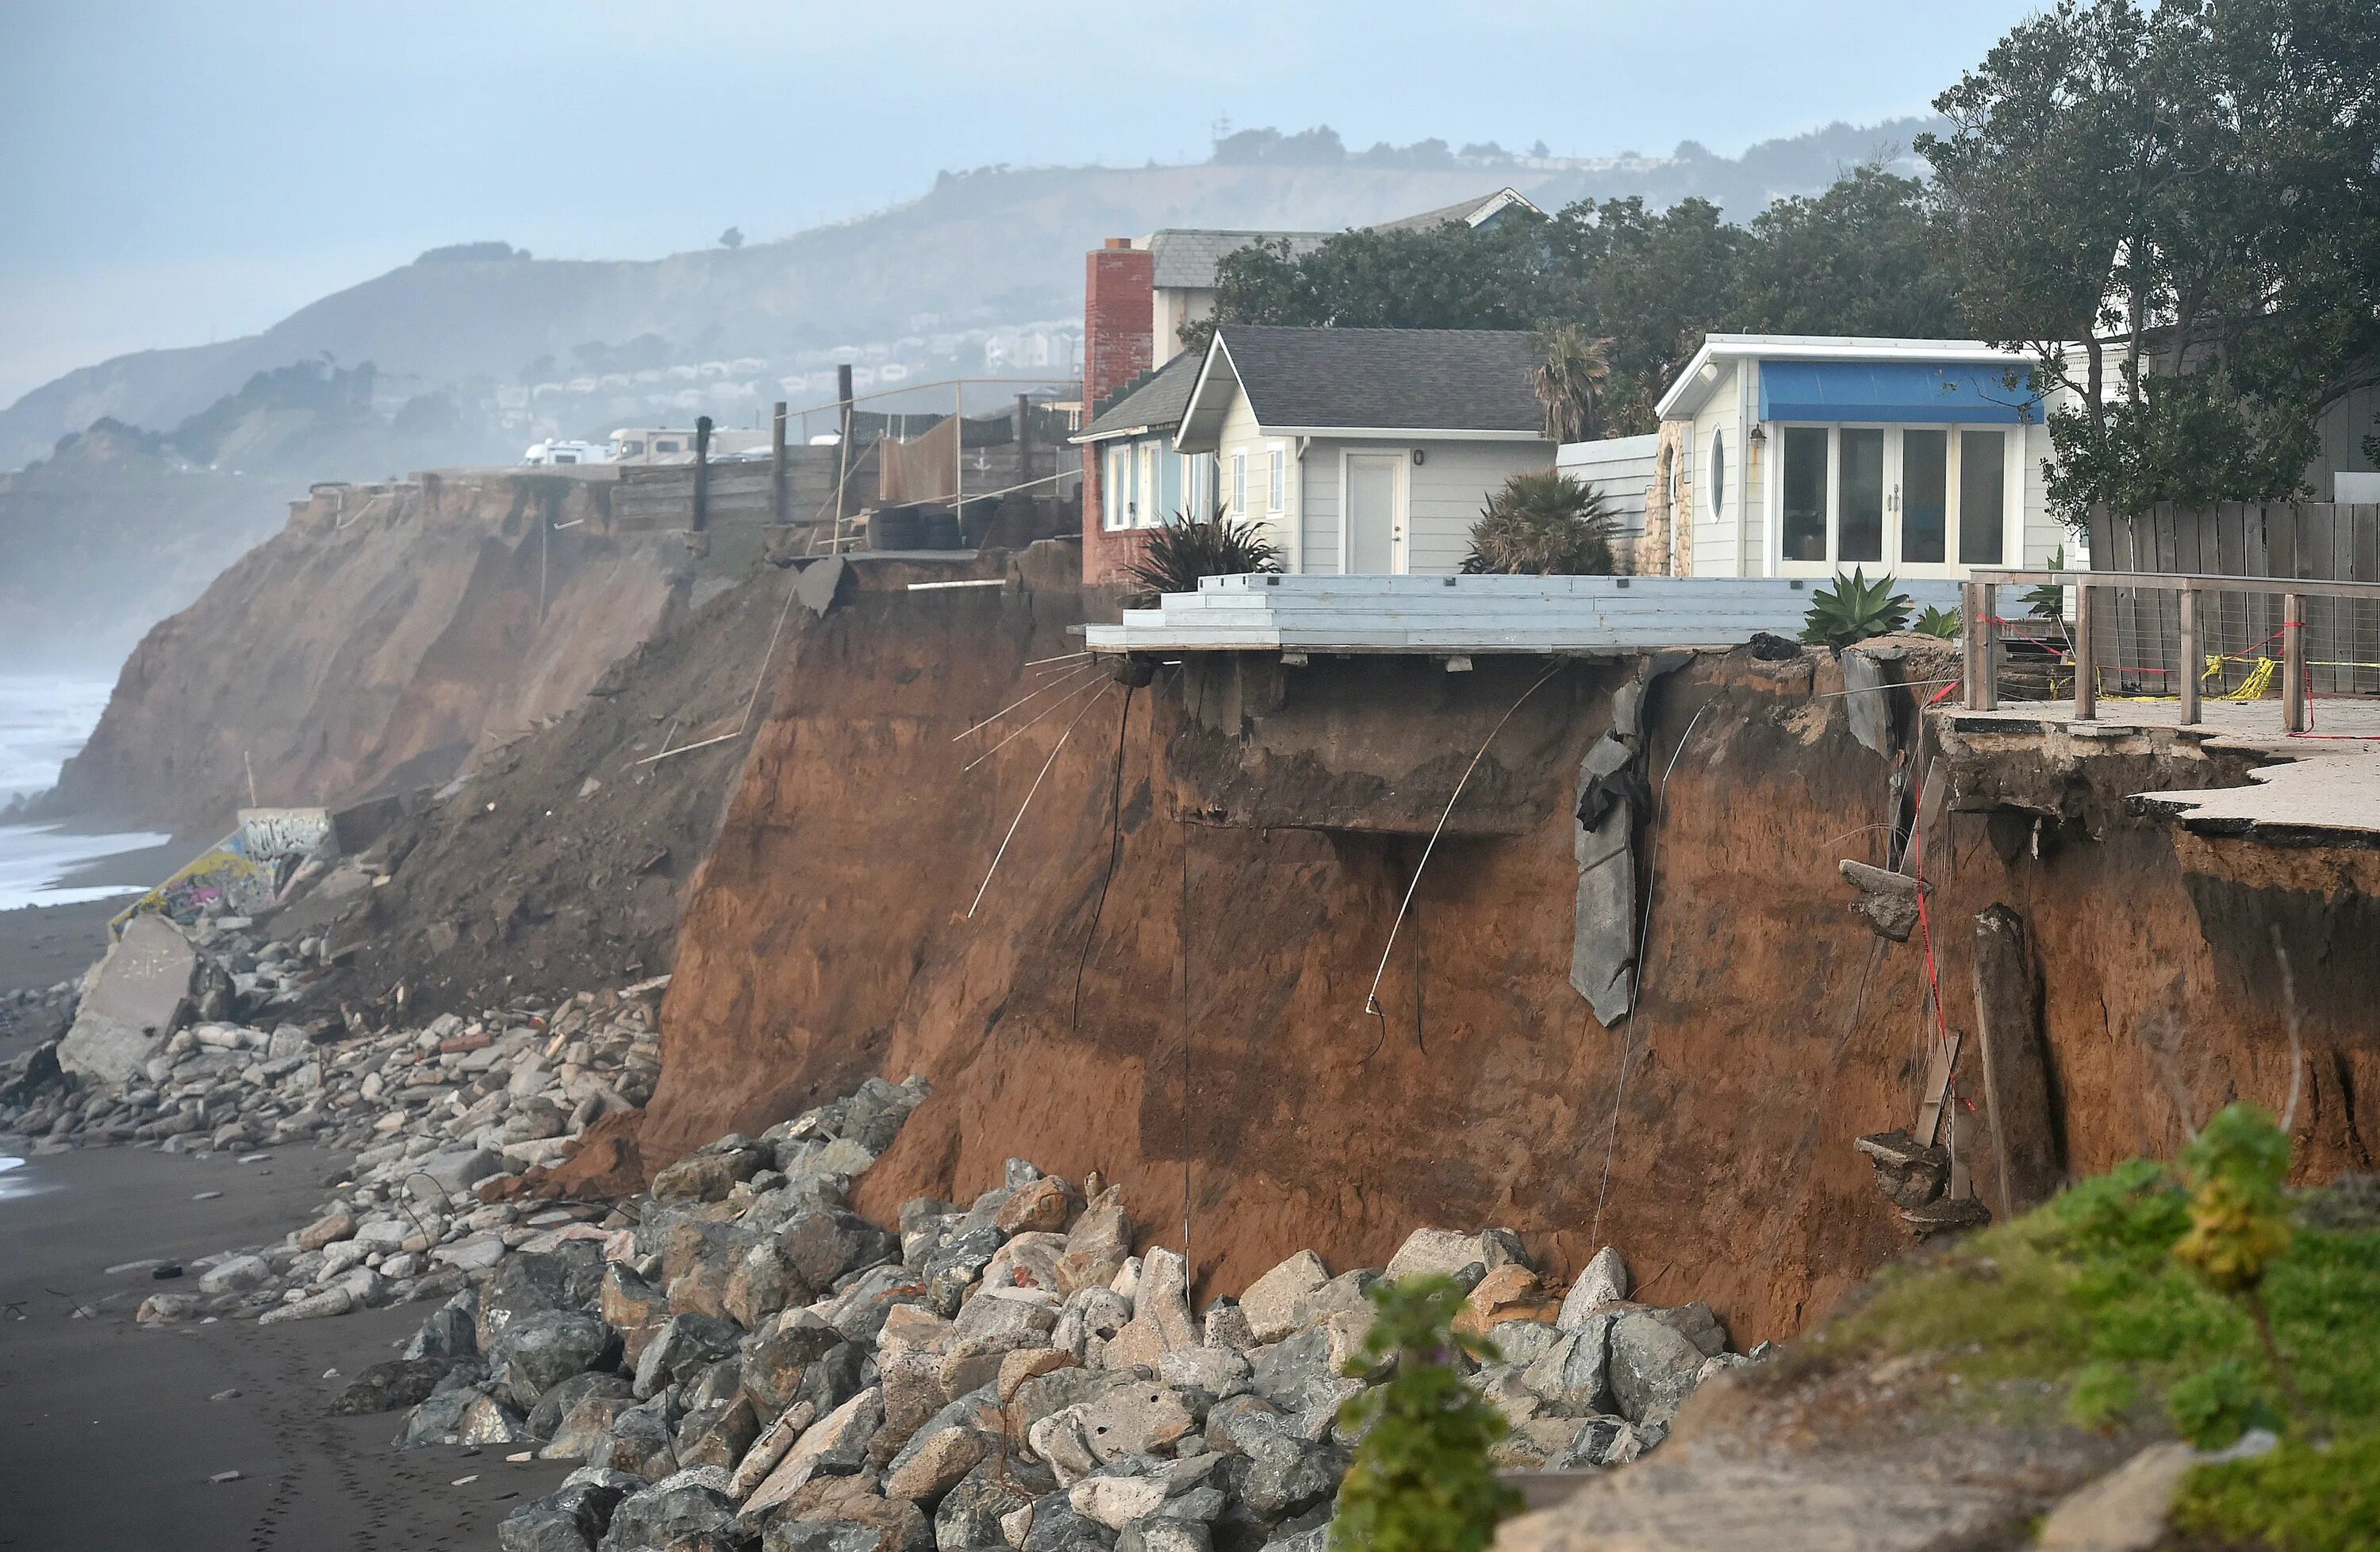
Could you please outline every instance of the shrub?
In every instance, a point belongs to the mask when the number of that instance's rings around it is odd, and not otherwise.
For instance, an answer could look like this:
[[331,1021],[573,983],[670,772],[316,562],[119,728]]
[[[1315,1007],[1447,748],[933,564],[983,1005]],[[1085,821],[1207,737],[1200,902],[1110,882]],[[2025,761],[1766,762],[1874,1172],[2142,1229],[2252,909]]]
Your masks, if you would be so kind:
[[1912,600],[1892,591],[1894,578],[1888,573],[1871,584],[1864,578],[1864,568],[1856,568],[1848,578],[1837,572],[1832,589],[1815,588],[1813,604],[1807,612],[1802,637],[1803,641],[1841,649],[1864,639],[1901,630],[1907,623]]
[[1602,495],[1569,475],[1549,469],[1514,475],[1492,496],[1470,531],[1471,552],[1462,566],[1466,574],[1524,575],[1610,575],[1613,564],[1609,541],[1611,518]]
[[1961,632],[1961,621],[1958,612],[1929,605],[1922,610],[1912,628],[1918,632],[1948,640],[1957,640]]
[[1279,552],[1256,522],[1234,520],[1218,507],[1207,519],[1193,518],[1186,512],[1178,512],[1148,534],[1138,558],[1124,573],[1132,587],[1147,596],[1196,591],[1199,578],[1208,576],[1270,573],[1281,570]]
[[1492,1539],[1497,1520],[1519,1507],[1519,1495],[1497,1482],[1487,1453],[1509,1425],[1463,1381],[1454,1361],[1458,1353],[1494,1363],[1497,1350],[1486,1338],[1455,1330],[1452,1321],[1464,1306],[1463,1290],[1449,1278],[1426,1278],[1375,1284],[1368,1293],[1378,1311],[1363,1350],[1369,1364],[1349,1364],[1349,1374],[1368,1374],[1392,1363],[1393,1376],[1345,1403],[1341,1423],[1363,1436],[1340,1491],[1331,1534],[1332,1552],[1478,1552]]

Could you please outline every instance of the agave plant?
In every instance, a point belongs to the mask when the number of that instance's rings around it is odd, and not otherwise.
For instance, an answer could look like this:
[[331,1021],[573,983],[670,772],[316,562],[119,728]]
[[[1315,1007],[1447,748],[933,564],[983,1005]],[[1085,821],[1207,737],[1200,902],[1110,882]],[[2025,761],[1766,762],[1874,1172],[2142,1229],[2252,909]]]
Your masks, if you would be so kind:
[[1912,602],[1906,595],[1892,593],[1894,578],[1888,573],[1870,584],[1864,576],[1864,568],[1855,568],[1848,578],[1837,572],[1832,591],[1823,587],[1814,591],[1814,603],[1806,614],[1802,640],[1840,649],[1876,636],[1898,632],[1907,624]]
[[1470,531],[1471,552],[1461,568],[1467,574],[1537,575],[1610,575],[1613,564],[1609,537],[1612,520],[1601,493],[1569,475],[1548,469],[1512,476],[1490,499]]
[[1193,518],[1186,510],[1179,511],[1148,534],[1137,560],[1125,569],[1125,577],[1135,589],[1145,596],[1196,591],[1200,577],[1278,572],[1281,568],[1279,551],[1256,522],[1233,520],[1220,506],[1205,518]]
[[1915,631],[1948,640],[1957,640],[1961,631],[1961,621],[1958,612],[1929,605],[1922,610],[1912,627]]
[[[2046,620],[2061,628],[2064,624],[2065,586],[2058,583],[2045,583],[2026,590],[2022,596],[2032,616]],[[2062,544],[2046,559],[2046,569],[2052,571],[2065,570]]]

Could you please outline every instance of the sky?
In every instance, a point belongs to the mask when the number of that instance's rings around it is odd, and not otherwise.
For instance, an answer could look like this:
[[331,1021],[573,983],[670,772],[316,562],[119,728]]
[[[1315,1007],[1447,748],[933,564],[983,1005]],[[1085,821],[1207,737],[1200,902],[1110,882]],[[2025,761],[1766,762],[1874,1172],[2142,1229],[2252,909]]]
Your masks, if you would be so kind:
[[1919,112],[2034,5],[2033,0],[1295,0],[1005,7],[921,0],[878,7],[759,0],[5,0],[0,53],[0,405],[67,370],[131,350],[236,337],[443,243],[496,237],[555,258],[648,258],[707,245],[732,224],[756,242],[915,197],[944,168],[1203,159],[1214,127],[1335,127],[1351,147],[1436,138],[1582,155],[1663,152],[1690,138],[1725,154],[1779,135]]

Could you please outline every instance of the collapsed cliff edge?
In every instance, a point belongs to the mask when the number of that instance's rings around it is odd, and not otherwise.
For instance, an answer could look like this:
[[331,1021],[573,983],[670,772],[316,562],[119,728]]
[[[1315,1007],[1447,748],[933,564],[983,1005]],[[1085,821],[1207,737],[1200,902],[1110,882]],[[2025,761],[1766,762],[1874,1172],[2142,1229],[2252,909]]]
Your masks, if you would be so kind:
[[[1949,749],[1917,710],[1942,673],[1904,661],[1882,727],[1829,654],[1689,653],[1649,682],[1638,661],[1484,660],[1469,673],[1399,658],[1160,664],[1139,685],[1084,659],[1072,627],[1110,600],[1082,594],[1059,552],[996,561],[998,586],[928,588],[867,568],[831,612],[795,612],[715,843],[686,886],[653,1101],[540,1189],[640,1179],[727,1131],[756,1133],[869,1076],[926,1076],[935,1094],[858,1193],[863,1211],[979,1190],[1014,1156],[1178,1205],[1154,1234],[1186,1250],[1202,1291],[1231,1291],[1305,1244],[1335,1265],[1379,1265],[1415,1223],[1510,1223],[1542,1266],[1567,1275],[1601,1243],[1618,1243],[1655,1298],[1675,1279],[1748,1341],[1796,1332],[1911,1242],[1913,1224],[1854,1141],[1916,1123],[1936,1043],[1962,1037],[1932,1097],[1974,1200],[2022,1207],[2053,1182],[2142,1153],[2169,1157],[2193,1123],[2236,1095],[2280,1102],[2296,1025],[2306,1092],[2296,1141],[2305,1179],[2368,1166],[2374,1125],[2371,891],[2380,855],[2350,841],[2285,848],[2185,829],[2127,805],[2143,789],[2238,785],[2253,763],[2185,740],[2074,761],[2035,797],[1992,786],[2011,756]],[[1638,871],[1650,929],[1629,959],[1634,1010],[1607,1029],[1579,991],[1582,771],[1626,694],[1643,697]],[[2029,1109],[1998,1141],[2034,1150],[2006,1183],[1995,1163],[1974,1002],[1982,917],[1998,905],[2022,932],[1982,973],[2030,1025]],[[1854,913],[1841,862],[1890,863],[1923,794],[1927,930],[1898,944]],[[1433,850],[1429,835],[1481,744],[1488,745]],[[2291,994],[2279,997],[2274,928],[2291,947]]]

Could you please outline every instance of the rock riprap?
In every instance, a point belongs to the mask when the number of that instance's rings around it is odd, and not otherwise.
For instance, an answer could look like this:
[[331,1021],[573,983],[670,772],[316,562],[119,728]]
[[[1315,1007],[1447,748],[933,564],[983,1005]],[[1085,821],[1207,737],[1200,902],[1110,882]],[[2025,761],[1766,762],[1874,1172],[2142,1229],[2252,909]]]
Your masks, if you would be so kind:
[[[431,1316],[413,1347],[453,1366],[398,1431],[403,1446],[498,1440],[583,1464],[558,1493],[519,1509],[501,1528],[506,1552],[774,1551],[1014,1547],[1025,1552],[1320,1552],[1338,1487],[1356,1442],[1339,1424],[1340,1406],[1366,1384],[1342,1372],[1360,1353],[1379,1268],[1331,1269],[1304,1251],[1232,1299],[1193,1309],[1184,1258],[1161,1246],[1133,1255],[1134,1230],[1116,1191],[1092,1192],[1013,1159],[1001,1184],[963,1205],[921,1198],[904,1205],[896,1228],[871,1226],[849,1206],[850,1185],[891,1143],[927,1085],[869,1080],[855,1094],[752,1136],[732,1134],[662,1170],[652,1193],[617,1209],[634,1223],[606,1235],[516,1251],[500,1276],[457,1293]],[[1544,1287],[1515,1234],[1417,1230],[1392,1265],[1408,1273],[1451,1276],[1470,1291],[1463,1320],[1495,1340],[1501,1357],[1466,1377],[1513,1425],[1496,1453],[1504,1468],[1594,1469],[1632,1461],[1661,1441],[1680,1402],[1712,1372],[1741,1363],[1708,1308],[1631,1303],[1617,1253],[1599,1254],[1584,1300]]]

